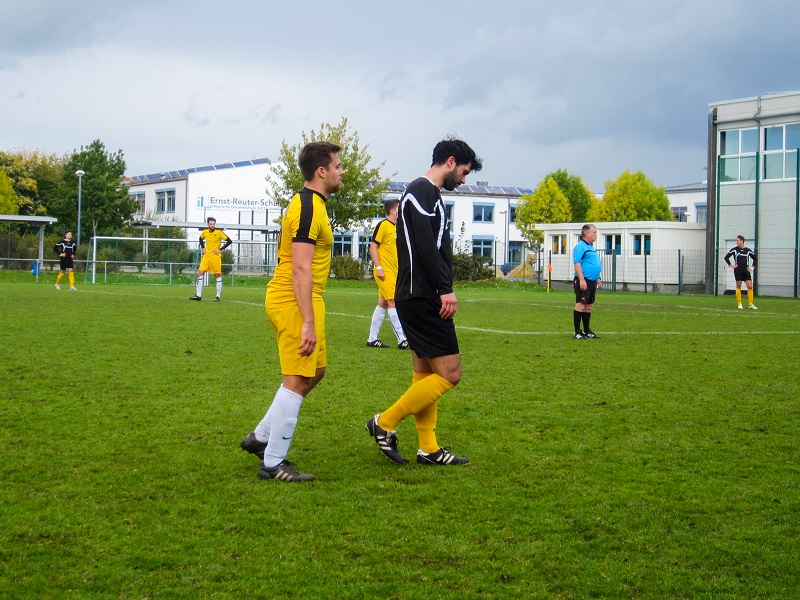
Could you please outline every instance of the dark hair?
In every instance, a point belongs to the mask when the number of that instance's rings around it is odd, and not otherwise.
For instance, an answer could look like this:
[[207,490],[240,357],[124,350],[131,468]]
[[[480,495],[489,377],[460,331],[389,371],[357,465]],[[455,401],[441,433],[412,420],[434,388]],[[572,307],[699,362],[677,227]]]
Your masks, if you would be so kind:
[[387,216],[389,215],[392,209],[398,207],[400,203],[399,199],[389,199],[384,202],[384,211]]
[[744,237],[745,236],[739,235],[737,235],[737,239],[739,239],[743,242],[745,242],[746,241]]
[[454,157],[457,165],[471,165],[471,171],[476,172],[482,170],[482,159],[478,158],[474,152],[467,143],[453,136],[449,136],[434,146],[431,166],[444,164],[450,156]]
[[310,181],[314,179],[314,174],[319,167],[328,167],[332,161],[332,154],[336,154],[341,151],[341,147],[330,142],[318,141],[306,144],[301,150],[298,156],[298,164],[303,177],[305,181]]
[[581,231],[581,236],[582,238],[586,236],[592,229],[593,228],[595,228],[595,225],[591,224],[586,224],[582,226]]
[[216,224],[216,220],[213,216],[209,216],[207,219],[207,223],[211,222],[209,221],[214,221]]

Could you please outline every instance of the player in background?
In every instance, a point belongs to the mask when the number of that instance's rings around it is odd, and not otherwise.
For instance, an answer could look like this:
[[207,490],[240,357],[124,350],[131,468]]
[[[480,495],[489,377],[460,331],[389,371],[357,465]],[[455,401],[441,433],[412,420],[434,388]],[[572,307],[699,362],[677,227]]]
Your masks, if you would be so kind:
[[[574,339],[599,339],[600,337],[590,329],[590,319],[595,298],[596,288],[601,287],[601,259],[593,245],[598,235],[596,227],[591,224],[582,225],[581,238],[573,250],[574,275],[573,286],[576,297],[576,302],[573,314],[574,328]],[[584,326],[581,331],[581,322]]]
[[202,231],[199,239],[203,254],[198,272],[198,278],[196,284],[196,294],[189,299],[198,301],[202,300],[203,276],[207,271],[212,273],[216,280],[216,292],[215,301],[219,303],[222,289],[222,251],[232,244],[232,240],[222,231],[216,229],[216,218],[208,217],[207,222],[208,228]]
[[409,345],[401,325],[396,309],[394,300],[397,275],[397,259],[396,228],[399,200],[387,200],[384,204],[385,219],[379,222],[374,229],[369,246],[369,250],[373,265],[373,275],[379,291],[378,304],[373,312],[367,347],[388,348],[378,337],[381,326],[388,310],[390,321],[398,341],[398,349],[408,349]]
[[413,359],[412,384],[391,407],[369,419],[365,426],[385,457],[399,464],[407,462],[398,450],[396,429],[400,422],[410,415],[414,415],[419,441],[416,463],[424,465],[461,465],[469,462],[468,458],[456,456],[438,445],[435,433],[438,417],[438,399],[457,384],[461,377],[461,359],[453,319],[457,309],[457,300],[452,288],[452,250],[445,206],[439,189],[453,190],[464,182],[469,172],[482,170],[482,162],[465,142],[450,137],[438,143],[433,150],[432,165],[425,175],[411,182],[401,198],[397,226],[398,275],[395,300],[397,311],[411,347]]
[[730,267],[734,269],[734,275],[736,283],[736,289],[735,293],[738,307],[738,309],[743,309],[741,292],[742,282],[745,282],[747,288],[748,308],[757,311],[757,307],[753,304],[754,298],[753,283],[751,273],[756,266],[757,260],[755,253],[745,245],[745,239],[742,235],[738,235],[736,239],[736,246],[729,251],[724,257],[726,264]]
[[74,284],[74,258],[77,248],[77,244],[72,241],[72,232],[67,231],[63,240],[54,246],[54,250],[58,255],[60,259],[60,272],[57,277],[55,287],[56,291],[61,289],[59,284],[65,273],[68,273],[70,285],[70,291],[78,291]]
[[304,188],[291,199],[281,220],[281,231],[278,246],[278,264],[268,285],[265,303],[267,316],[276,333],[282,374],[282,382],[267,412],[256,428],[241,441],[241,448],[260,457],[264,460],[258,474],[260,478],[287,481],[313,481],[313,475],[300,472],[286,459],[303,400],[325,375],[327,361],[327,351],[325,329],[325,305],[322,297],[329,277],[333,236],[326,208],[327,198],[339,189],[344,172],[338,154],[341,148],[329,142],[311,142],[303,147],[298,156],[298,163],[305,182]]

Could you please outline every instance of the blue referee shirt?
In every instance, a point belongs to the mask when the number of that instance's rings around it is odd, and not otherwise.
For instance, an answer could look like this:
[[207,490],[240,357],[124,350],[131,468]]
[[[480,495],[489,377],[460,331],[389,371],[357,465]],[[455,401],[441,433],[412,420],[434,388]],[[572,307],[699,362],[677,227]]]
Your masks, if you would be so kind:
[[580,263],[582,268],[583,276],[585,279],[595,281],[600,278],[601,268],[601,259],[594,246],[581,239],[576,245],[573,251],[573,263]]

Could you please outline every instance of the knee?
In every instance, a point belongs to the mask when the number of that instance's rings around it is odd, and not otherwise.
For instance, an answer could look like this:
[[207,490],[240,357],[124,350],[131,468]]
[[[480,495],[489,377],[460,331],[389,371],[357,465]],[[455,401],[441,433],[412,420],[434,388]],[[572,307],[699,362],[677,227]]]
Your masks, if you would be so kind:
[[448,370],[444,377],[451,385],[456,386],[460,382],[462,374],[462,370],[460,364],[459,367]]

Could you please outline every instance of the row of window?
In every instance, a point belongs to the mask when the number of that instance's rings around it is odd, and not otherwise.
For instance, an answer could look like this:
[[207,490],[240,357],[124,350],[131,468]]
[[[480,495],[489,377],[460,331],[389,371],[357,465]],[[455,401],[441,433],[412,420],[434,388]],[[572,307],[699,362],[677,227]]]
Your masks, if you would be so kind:
[[[651,234],[641,234],[631,234],[631,247],[633,256],[642,256],[651,254]],[[565,255],[571,253],[574,246],[579,240],[581,236],[576,236],[575,240],[572,246],[568,245],[567,234],[558,234],[556,235],[551,235],[551,242],[550,246],[552,254],[557,255]],[[606,234],[603,236],[605,253],[620,255],[622,248],[622,234]]]
[[[472,239],[472,254],[487,256],[495,261],[495,242],[494,238],[488,237],[476,237]],[[353,255],[353,238],[352,234],[335,234],[333,245],[333,256],[341,256],[347,254]],[[513,263],[521,263],[522,257],[524,242],[520,241],[510,241],[508,245],[508,254],[506,258],[506,262]],[[362,260],[368,260],[369,256],[368,251],[369,238],[364,234],[359,237],[358,257]]]
[[[761,156],[761,169],[760,176],[762,180],[796,179],[798,174],[798,148],[800,148],[800,123],[792,123],[761,128],[748,128],[719,131],[719,181],[725,182],[756,181],[757,157]],[[759,144],[759,131],[763,134]]]
[[[176,208],[176,201],[175,190],[170,190],[156,191],[156,213],[174,213]],[[146,210],[145,197],[145,192],[133,192],[128,196],[137,203],[137,213],[141,214],[145,214]]]

